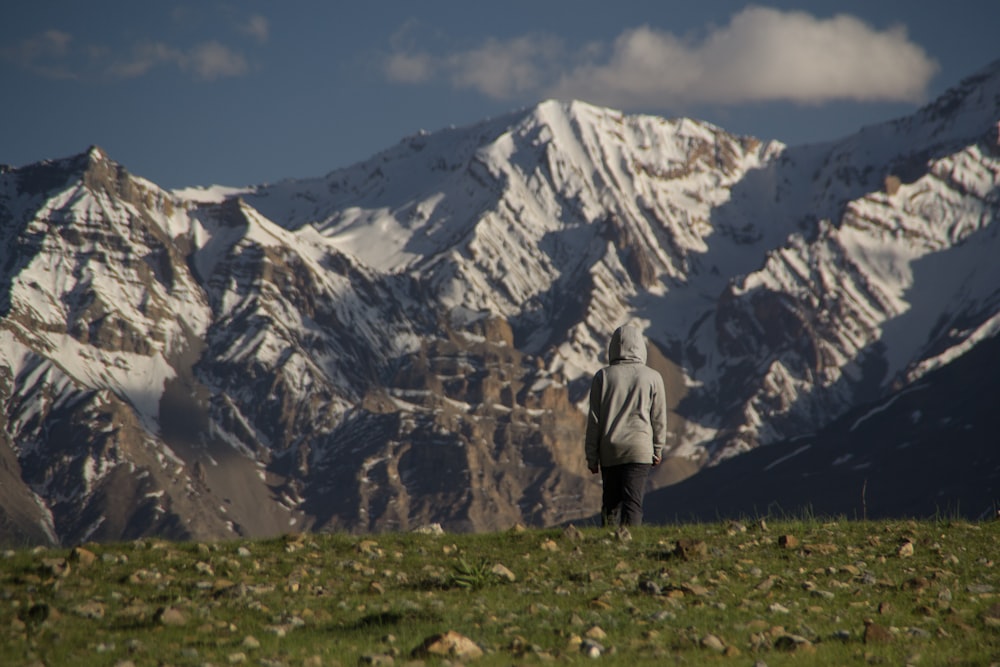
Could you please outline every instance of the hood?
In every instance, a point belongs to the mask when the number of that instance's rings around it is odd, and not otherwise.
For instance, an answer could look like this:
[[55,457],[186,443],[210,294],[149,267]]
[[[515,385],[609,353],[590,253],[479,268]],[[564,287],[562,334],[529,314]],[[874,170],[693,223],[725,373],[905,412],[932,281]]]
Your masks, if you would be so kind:
[[610,341],[608,352],[608,356],[610,363],[632,362],[645,363],[647,358],[647,351],[644,339],[639,329],[631,325],[625,325],[615,330]]

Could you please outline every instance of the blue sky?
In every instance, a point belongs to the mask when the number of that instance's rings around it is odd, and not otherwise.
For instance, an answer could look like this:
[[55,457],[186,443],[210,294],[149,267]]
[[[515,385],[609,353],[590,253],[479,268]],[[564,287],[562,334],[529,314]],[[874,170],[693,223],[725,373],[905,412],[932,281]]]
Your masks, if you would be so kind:
[[348,2],[297,0],[282,3],[251,0],[167,2],[38,0],[6,3],[0,29],[0,163],[17,166],[78,153],[96,143],[132,172],[168,188],[217,184],[237,186],[320,175],[363,159],[420,130],[466,125],[551,98],[578,99],[626,111],[709,120],[732,132],[796,144],[842,137],[865,125],[905,115],[1000,56],[1000,3],[995,0],[929,1],[800,2],[521,0],[498,2],[415,0]]

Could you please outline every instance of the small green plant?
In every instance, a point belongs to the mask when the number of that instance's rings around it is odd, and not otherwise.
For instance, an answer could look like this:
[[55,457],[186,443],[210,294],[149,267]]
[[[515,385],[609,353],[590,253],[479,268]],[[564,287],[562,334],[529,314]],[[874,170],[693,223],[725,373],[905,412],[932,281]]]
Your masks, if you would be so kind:
[[471,590],[479,590],[490,584],[496,583],[500,580],[494,573],[488,559],[479,559],[476,563],[471,563],[463,557],[459,557],[458,561],[453,567],[453,572],[448,580],[449,587],[456,587]]

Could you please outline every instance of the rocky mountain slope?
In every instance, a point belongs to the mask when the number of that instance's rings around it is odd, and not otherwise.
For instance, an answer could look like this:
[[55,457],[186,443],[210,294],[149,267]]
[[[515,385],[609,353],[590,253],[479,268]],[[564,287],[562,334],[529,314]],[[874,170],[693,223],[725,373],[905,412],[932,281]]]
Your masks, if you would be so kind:
[[360,164],[317,178],[242,189],[198,188],[170,193],[128,172],[96,147],[81,156],[0,171],[0,421],[0,524],[9,541],[69,543],[157,534],[176,538],[274,534],[294,530],[384,530],[439,522],[454,530],[500,529],[516,521],[542,525],[588,517],[598,502],[599,485],[582,464],[582,401],[612,329],[629,320],[643,327],[671,398],[672,464],[656,471],[654,487],[757,447],[820,430],[857,405],[893,396],[994,337],[1000,325],[1000,274],[995,221],[1000,203],[1000,63],[995,63],[912,116],[867,129],[836,143],[794,147],[733,135],[703,122],[628,115],[575,102],[552,102],[465,128],[418,134]]

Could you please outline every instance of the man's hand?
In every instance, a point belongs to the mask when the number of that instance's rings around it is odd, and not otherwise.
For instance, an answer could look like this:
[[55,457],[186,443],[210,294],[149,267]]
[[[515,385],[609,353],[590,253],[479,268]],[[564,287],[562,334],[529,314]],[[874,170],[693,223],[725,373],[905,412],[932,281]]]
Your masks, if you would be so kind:
[[661,457],[654,456],[652,460],[652,464],[654,467],[658,465],[661,461]]
[[600,469],[599,466],[591,466],[590,468],[589,466],[589,471],[593,474],[598,474]]

